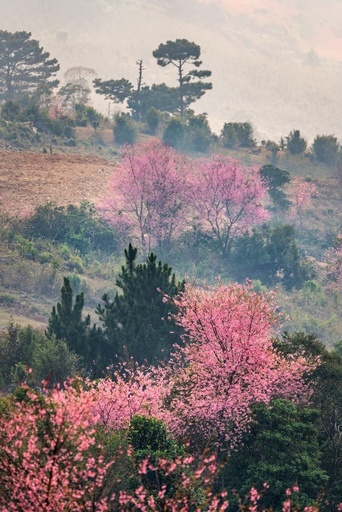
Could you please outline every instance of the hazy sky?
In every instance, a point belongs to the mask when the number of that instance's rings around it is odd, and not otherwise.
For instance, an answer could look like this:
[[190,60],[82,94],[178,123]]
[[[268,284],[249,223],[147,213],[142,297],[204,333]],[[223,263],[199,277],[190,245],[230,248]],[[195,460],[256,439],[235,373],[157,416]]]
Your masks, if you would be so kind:
[[[159,44],[169,39],[186,38],[200,44],[202,51],[203,68],[212,70],[213,89],[194,105],[197,112],[207,112],[213,129],[218,133],[226,121],[252,121],[260,138],[271,138],[275,140],[297,128],[311,141],[316,134],[334,134],[342,141],[342,0],[75,0],[0,0],[1,30],[27,30],[59,61],[61,68],[60,79],[68,68],[79,65],[93,67],[99,77],[105,79],[126,77],[135,83],[137,74],[136,60],[143,59],[145,68],[144,80],[146,84],[164,81],[170,85],[175,84],[174,69],[159,68],[151,53]],[[98,96],[95,101],[98,108],[107,108]]]

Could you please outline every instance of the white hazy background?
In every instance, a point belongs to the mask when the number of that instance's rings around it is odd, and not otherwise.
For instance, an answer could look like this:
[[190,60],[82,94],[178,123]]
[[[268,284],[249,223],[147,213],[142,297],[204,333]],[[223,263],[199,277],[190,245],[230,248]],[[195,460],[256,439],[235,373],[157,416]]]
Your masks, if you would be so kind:
[[[144,84],[165,82],[169,85],[176,85],[176,76],[174,67],[160,68],[151,54],[161,43],[183,37],[201,45],[203,68],[212,71],[213,90],[206,93],[204,97],[193,105],[196,112],[207,112],[211,128],[218,134],[224,123],[232,121],[252,121],[258,140],[269,138],[276,141],[294,129],[298,129],[311,143],[316,134],[335,135],[342,141],[342,0],[0,0],[1,30],[15,31],[21,30],[29,31],[52,56],[57,58],[61,67],[59,77],[63,86],[63,73],[72,66],[84,66],[94,68],[98,77],[104,80],[126,78],[136,84],[137,74],[136,60],[142,59],[144,64]],[[99,95],[93,95],[94,105],[107,115],[108,106]],[[114,105],[111,112],[122,107]]]

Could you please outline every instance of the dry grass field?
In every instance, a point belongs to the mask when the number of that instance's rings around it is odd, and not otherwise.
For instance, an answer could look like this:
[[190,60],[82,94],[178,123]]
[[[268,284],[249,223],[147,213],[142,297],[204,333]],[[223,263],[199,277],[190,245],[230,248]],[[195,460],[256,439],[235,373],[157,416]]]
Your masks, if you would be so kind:
[[99,157],[90,155],[83,156],[76,154],[44,154],[35,152],[5,151],[0,151],[0,205],[1,211],[16,215],[30,210],[34,207],[50,201],[59,205],[78,204],[84,200],[95,203],[105,193],[109,178],[113,172],[115,164]]

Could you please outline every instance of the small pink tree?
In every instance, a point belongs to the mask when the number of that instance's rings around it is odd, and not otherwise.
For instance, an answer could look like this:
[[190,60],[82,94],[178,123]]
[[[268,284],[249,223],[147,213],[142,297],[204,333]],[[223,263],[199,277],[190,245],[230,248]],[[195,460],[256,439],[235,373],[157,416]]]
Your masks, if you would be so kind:
[[317,189],[316,185],[312,182],[300,177],[296,177],[291,180],[290,188],[288,196],[291,203],[291,207],[289,212],[290,218],[295,220],[298,219],[301,230],[303,226],[303,218],[304,212],[310,208],[312,204],[312,199],[315,194]]
[[191,206],[198,216],[198,220],[202,228],[210,233],[218,243],[223,255],[228,255],[233,238],[242,234],[253,226],[265,222],[269,217],[269,212],[262,206],[267,194],[265,186],[260,177],[258,169],[253,167],[243,167],[238,161],[216,155],[212,160],[202,160],[199,165],[197,171],[192,177],[193,182],[189,199]]
[[55,120],[56,120],[60,119],[63,115],[63,110],[61,98],[59,95],[55,95],[50,105],[49,110],[49,115],[50,119]]
[[154,368],[141,368],[131,369],[121,369],[121,375],[117,371],[112,379],[102,379],[95,383],[92,390],[94,394],[94,411],[100,424],[114,430],[118,430],[122,428],[127,428],[132,417],[137,414],[161,419],[167,422],[169,414],[163,409],[163,402],[167,397],[169,390],[168,373]]
[[335,248],[334,246],[326,251],[325,257],[327,264],[327,277],[331,285],[339,289],[342,289],[342,235],[339,235],[336,240]]
[[311,372],[318,362],[312,361],[308,362],[303,356],[285,359],[278,354],[272,344],[272,335],[279,319],[275,304],[269,296],[254,292],[250,284],[226,286],[219,282],[216,287],[205,289],[190,287],[178,298],[179,311],[178,322],[186,329],[185,347],[180,350],[183,361],[175,375],[171,406],[178,424],[174,427],[183,433],[195,431],[199,424],[202,436],[222,442],[227,441],[234,445],[248,426],[251,415],[251,406],[257,402],[268,403],[272,398],[279,397],[293,398],[297,400],[306,396],[307,390],[302,377],[305,372]]
[[145,253],[149,251],[152,244],[156,244],[160,247],[167,247],[173,237],[184,221],[186,201],[185,196],[187,176],[187,163],[185,157],[178,154],[172,149],[158,141],[125,148],[122,159],[118,165],[109,185],[109,194],[99,206],[105,217],[120,229],[124,226],[131,228],[139,240],[142,248]]

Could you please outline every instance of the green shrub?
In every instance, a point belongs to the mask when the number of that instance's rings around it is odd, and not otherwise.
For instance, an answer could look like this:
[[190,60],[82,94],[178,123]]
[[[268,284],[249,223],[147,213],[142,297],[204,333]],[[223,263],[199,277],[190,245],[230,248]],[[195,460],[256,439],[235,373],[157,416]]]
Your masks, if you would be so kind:
[[113,130],[115,142],[119,144],[133,144],[137,141],[138,129],[137,124],[128,114],[122,113],[117,113],[114,117],[114,126]]
[[32,259],[32,260],[36,259],[38,255],[38,251],[33,242],[20,235],[16,235],[15,238],[15,245],[21,256],[22,256],[27,259]]
[[84,271],[84,265],[82,260],[80,256],[74,255],[72,255],[68,261],[67,260],[66,267],[70,270],[75,271],[82,274]]
[[[101,218],[94,206],[86,202],[83,203],[79,206],[69,205],[65,207],[56,205],[55,203],[50,202],[43,205],[36,207],[32,216],[22,222],[19,228],[24,235],[35,240],[42,238],[50,241],[50,242],[63,244],[61,248],[63,258],[67,260],[70,259],[70,251],[67,246],[68,246],[82,254],[86,254],[91,250],[101,250],[105,252],[111,252],[115,250],[117,246],[117,237],[114,229]],[[26,251],[28,250],[26,243]]]
[[302,154],[306,151],[307,147],[307,142],[300,134],[300,130],[294,130],[290,132],[290,134],[286,137],[287,145],[286,143],[287,149],[291,154],[296,155]]
[[38,256],[38,261],[41,263],[52,263],[58,266],[59,266],[58,262],[54,256],[50,252],[44,251],[45,252],[41,252]]
[[251,123],[247,122],[235,123],[237,122],[231,122],[229,123],[225,123],[221,132],[221,139],[224,147],[231,148],[237,146],[244,147],[253,147],[255,144],[253,127]]
[[222,143],[224,147],[232,149],[238,145],[238,138],[234,124],[236,123],[225,123],[223,128],[221,132],[221,137]]
[[338,152],[340,148],[337,138],[333,135],[317,135],[314,140],[312,147],[313,153],[316,160],[320,162],[324,163],[328,165],[332,165],[336,163],[337,159]]
[[13,295],[6,293],[0,293],[0,303],[1,305],[10,306],[16,303],[16,299]]
[[156,132],[160,122],[161,116],[160,117],[160,112],[156,109],[152,107],[147,111],[146,116],[146,122],[150,133],[154,135]]
[[62,340],[57,340],[53,338],[46,340],[44,344],[40,344],[35,347],[32,357],[32,367],[33,373],[37,382],[41,382],[43,380],[48,380],[49,384],[52,385],[66,381],[69,377],[75,377],[79,371],[80,365],[80,360],[79,356],[70,350],[66,342]]
[[184,147],[185,139],[185,134],[186,130],[184,124],[182,120],[178,118],[172,118],[167,124],[164,130],[162,138],[165,144],[174,148],[181,151]]
[[251,233],[247,233],[237,239],[234,243],[231,259],[232,266],[230,270],[238,281],[242,281],[247,278],[260,280],[264,284],[268,286],[273,286],[280,282],[286,289],[301,288],[308,275],[308,267],[300,260],[299,251],[295,239],[295,234],[294,227],[290,225],[285,225],[271,226],[266,224],[258,229],[254,228]]
[[186,146],[188,150],[204,153],[207,152],[210,146],[212,138],[212,133],[209,124],[207,120],[206,114],[201,114],[197,115],[192,115],[188,117],[186,128]]

